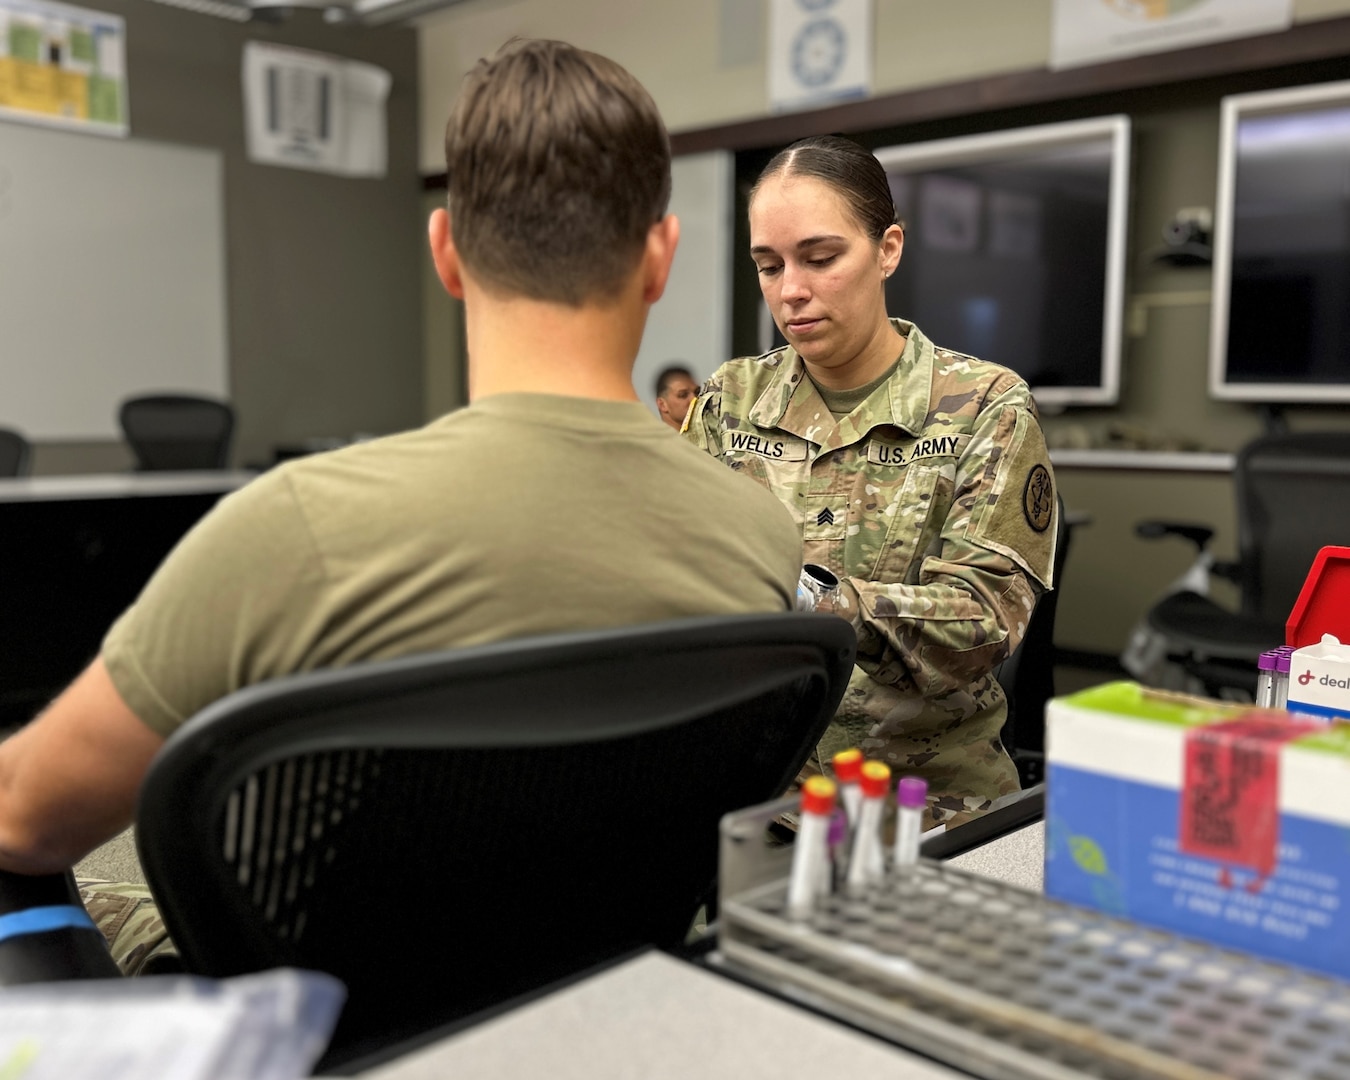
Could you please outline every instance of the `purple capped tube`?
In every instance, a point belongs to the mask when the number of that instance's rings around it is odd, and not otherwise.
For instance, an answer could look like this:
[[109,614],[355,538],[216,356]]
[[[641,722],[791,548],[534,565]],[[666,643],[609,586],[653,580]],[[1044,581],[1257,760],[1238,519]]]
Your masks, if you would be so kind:
[[917,863],[923,814],[927,801],[927,782],[920,777],[906,776],[900,779],[897,788],[897,812],[893,859],[896,870],[900,871]]
[[1258,677],[1255,698],[1255,705],[1260,708],[1275,708],[1275,683],[1277,663],[1277,650],[1269,650],[1260,654],[1257,665]]
[[1276,670],[1272,681],[1273,689],[1274,707],[1280,709],[1286,709],[1288,704],[1288,687],[1292,656],[1295,649],[1291,646],[1283,646],[1276,650]]

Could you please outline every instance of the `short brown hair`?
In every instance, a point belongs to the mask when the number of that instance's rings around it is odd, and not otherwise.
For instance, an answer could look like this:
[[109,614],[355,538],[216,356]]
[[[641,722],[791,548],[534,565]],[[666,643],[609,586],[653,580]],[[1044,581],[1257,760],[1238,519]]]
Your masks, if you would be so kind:
[[764,181],[775,175],[810,177],[824,181],[846,201],[858,223],[870,237],[879,241],[891,225],[897,224],[894,202],[885,170],[873,154],[858,144],[838,136],[818,136],[800,140],[775,155],[761,173],[751,191],[751,201]]
[[527,297],[578,306],[587,300],[612,298],[638,263],[649,229],[665,215],[671,187],[669,138],[654,102],[638,81],[616,62],[556,40],[511,40],[492,58],[482,59],[466,77],[445,131],[451,229],[465,266],[485,284]]

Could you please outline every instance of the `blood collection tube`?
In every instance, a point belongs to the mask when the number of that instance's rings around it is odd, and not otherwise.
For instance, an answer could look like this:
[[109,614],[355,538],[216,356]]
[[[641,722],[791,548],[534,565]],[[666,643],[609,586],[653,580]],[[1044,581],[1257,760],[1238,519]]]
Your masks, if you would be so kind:
[[894,866],[898,870],[914,865],[918,860],[923,811],[926,805],[927,785],[925,780],[919,777],[907,776],[901,778],[897,787],[897,815],[894,845]]
[[1288,704],[1288,687],[1292,656],[1294,648],[1290,646],[1283,646],[1276,650],[1276,669],[1273,681],[1274,707],[1280,709],[1286,709]]
[[1277,650],[1269,650],[1260,654],[1257,665],[1258,675],[1255,703],[1258,708],[1274,708],[1275,696],[1274,680],[1276,675],[1277,661]]
[[823,877],[824,885],[821,892],[830,895],[843,885],[847,856],[847,845],[849,829],[845,812],[837,806],[831,815],[827,835],[827,864]]
[[851,829],[856,828],[862,794],[859,786],[860,774],[864,759],[862,752],[856,748],[850,748],[835,753],[832,758],[832,766],[839,789],[839,794]]
[[828,867],[827,839],[830,819],[836,804],[837,786],[825,776],[812,776],[806,780],[801,789],[801,810],[788,887],[787,909],[790,919],[805,919],[811,916]]
[[880,880],[884,872],[884,864],[880,831],[882,815],[889,788],[890,768],[881,762],[867,761],[861,766],[859,784],[862,796],[858,820],[856,825],[846,884],[851,892],[862,891],[868,884]]

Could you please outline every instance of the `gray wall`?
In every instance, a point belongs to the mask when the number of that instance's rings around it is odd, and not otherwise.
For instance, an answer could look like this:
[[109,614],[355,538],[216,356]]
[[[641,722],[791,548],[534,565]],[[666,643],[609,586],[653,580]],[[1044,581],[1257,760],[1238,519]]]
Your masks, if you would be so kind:
[[[1044,419],[1051,441],[1073,444],[1087,438],[1095,445],[1109,445],[1132,436],[1180,449],[1235,451],[1264,430],[1260,409],[1252,404],[1212,400],[1207,389],[1211,274],[1209,267],[1177,268],[1153,261],[1149,256],[1162,248],[1161,228],[1179,208],[1215,206],[1219,147],[1219,102],[1224,94],[1350,77],[1350,60],[1175,88],[1137,98],[1133,109],[1133,165],[1126,324],[1120,404],[1112,409],[1078,408]],[[1283,408],[1289,425],[1296,430],[1350,428],[1350,407],[1289,405]],[[1143,316],[1131,328],[1130,306]]]
[[[412,29],[326,26],[317,11],[299,11],[286,23],[242,25],[142,0],[104,0],[99,8],[126,17],[131,137],[218,148],[224,154],[230,385],[239,420],[234,459],[241,463],[269,461],[273,446],[315,436],[385,433],[416,425],[423,417],[423,281],[421,267],[425,246],[417,163],[418,97],[417,41]],[[389,169],[383,180],[352,179],[246,162],[240,74],[243,44],[247,39],[312,49],[378,64],[394,76],[387,106]],[[118,470],[131,460],[121,443],[39,443],[33,460],[38,474]]]
[[[514,35],[560,38],[610,57],[627,67],[651,92],[671,131],[681,132],[768,114],[765,38],[768,0],[468,0],[419,19],[423,66],[422,169],[440,172],[443,114],[457,92],[460,79],[475,62]],[[1049,61],[1053,0],[874,0],[873,95],[884,95],[988,76],[1042,69]],[[1350,13],[1350,0],[1291,0],[1292,18],[1297,25]]]
[[[1342,63],[1174,90],[1134,109],[1134,171],[1128,296],[1163,299],[1145,305],[1144,318],[1124,340],[1121,402],[1111,409],[1080,408],[1044,418],[1051,443],[1109,445],[1139,439],[1145,444],[1233,452],[1263,432],[1263,420],[1257,405],[1212,400],[1207,387],[1211,274],[1208,268],[1174,268],[1152,262],[1147,256],[1162,246],[1160,228],[1180,207],[1214,206],[1219,145],[1219,98],[1225,93],[1350,76],[1350,64]],[[1236,558],[1236,511],[1230,474],[1142,472],[1078,468],[1056,470],[1066,505],[1093,518],[1074,536],[1058,608],[1055,641],[1064,647],[1119,653],[1131,629],[1170,581],[1182,573],[1194,554],[1190,545],[1177,540],[1145,541],[1133,535],[1135,522],[1151,518],[1209,524],[1217,529],[1213,547],[1219,558]],[[1350,429],[1350,405],[1284,407],[1285,420],[1294,431]],[[1214,588],[1216,599],[1237,606],[1236,591],[1220,582]]]

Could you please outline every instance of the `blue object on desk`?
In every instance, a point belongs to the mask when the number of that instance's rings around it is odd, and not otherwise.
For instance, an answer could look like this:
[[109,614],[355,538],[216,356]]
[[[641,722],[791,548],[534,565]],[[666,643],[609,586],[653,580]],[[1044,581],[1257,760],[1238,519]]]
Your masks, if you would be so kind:
[[7,986],[41,982],[120,977],[121,972],[109,953],[105,940],[81,903],[72,873],[29,876],[0,870],[0,985]]
[[32,934],[64,929],[79,929],[98,930],[85,909],[76,905],[52,905],[27,909],[0,916],[0,941]]

